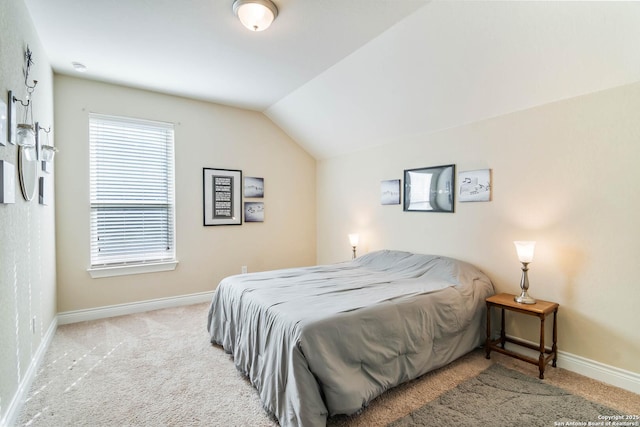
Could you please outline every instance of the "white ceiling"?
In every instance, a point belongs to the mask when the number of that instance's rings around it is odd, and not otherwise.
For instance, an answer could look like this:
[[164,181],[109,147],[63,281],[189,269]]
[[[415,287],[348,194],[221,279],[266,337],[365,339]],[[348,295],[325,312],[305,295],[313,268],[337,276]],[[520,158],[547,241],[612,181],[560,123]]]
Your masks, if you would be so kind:
[[84,77],[262,111],[316,158],[322,159],[385,143],[407,135],[419,135],[640,80],[640,2],[515,2],[396,0],[275,0],[280,14],[270,29],[256,34],[246,30],[232,14],[232,0],[25,0],[55,72],[72,74],[71,61],[83,62],[89,69]]
[[74,74],[72,62],[77,61],[89,67],[83,77],[132,86],[261,111],[324,71],[427,2],[420,0],[275,0],[280,13],[270,28],[262,32],[252,32],[243,27],[232,11],[233,0],[25,0],[53,68],[57,73]]

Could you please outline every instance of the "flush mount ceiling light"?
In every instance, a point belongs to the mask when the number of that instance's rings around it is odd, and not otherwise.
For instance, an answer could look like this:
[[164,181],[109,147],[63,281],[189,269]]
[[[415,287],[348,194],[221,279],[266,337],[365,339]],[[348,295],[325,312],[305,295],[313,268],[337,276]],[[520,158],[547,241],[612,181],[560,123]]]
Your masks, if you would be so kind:
[[278,10],[275,4],[269,0],[236,0],[233,4],[233,9],[234,13],[245,27],[252,31],[263,31],[269,27],[278,14]]

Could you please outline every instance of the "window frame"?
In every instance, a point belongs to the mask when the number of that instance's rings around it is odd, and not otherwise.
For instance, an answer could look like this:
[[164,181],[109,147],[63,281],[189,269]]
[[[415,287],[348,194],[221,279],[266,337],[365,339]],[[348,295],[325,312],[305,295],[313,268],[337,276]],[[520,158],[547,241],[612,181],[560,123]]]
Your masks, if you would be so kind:
[[[171,123],[123,116],[89,113],[89,170],[90,176],[89,213],[90,217],[89,244],[89,266],[87,270],[92,278],[97,278],[166,271],[174,270],[178,264],[176,242],[176,228],[175,207],[176,201],[175,188],[175,125]],[[137,258],[120,253],[121,258],[95,260],[95,251],[100,249],[96,240],[100,221],[98,217],[100,207],[105,208],[113,207],[113,202],[103,202],[97,201],[98,183],[94,181],[96,174],[96,162],[98,162],[95,144],[99,143],[96,133],[101,122],[115,126],[122,125],[117,131],[127,134],[126,125],[137,127],[136,131],[145,128],[153,128],[159,132],[166,132],[167,151],[165,156],[166,164],[166,169],[163,173],[163,180],[168,184],[165,189],[167,202],[163,204],[159,202],[140,199],[124,202],[141,209],[165,204],[166,210],[160,210],[160,215],[166,215],[170,224],[166,229],[168,233],[167,242],[170,249],[167,257],[147,258],[148,254],[154,251],[144,252],[145,245],[140,245],[141,252]],[[120,196],[120,200],[123,201],[127,198]],[[134,138],[133,134],[128,136]]]

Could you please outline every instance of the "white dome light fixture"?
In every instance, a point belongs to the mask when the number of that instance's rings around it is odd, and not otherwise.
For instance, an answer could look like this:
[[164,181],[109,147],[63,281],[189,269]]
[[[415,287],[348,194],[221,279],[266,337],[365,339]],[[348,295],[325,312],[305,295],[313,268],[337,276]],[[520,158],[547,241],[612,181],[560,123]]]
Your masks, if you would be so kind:
[[245,27],[252,31],[263,31],[269,27],[278,14],[278,10],[275,4],[269,0],[236,0],[233,4],[233,9],[234,13]]

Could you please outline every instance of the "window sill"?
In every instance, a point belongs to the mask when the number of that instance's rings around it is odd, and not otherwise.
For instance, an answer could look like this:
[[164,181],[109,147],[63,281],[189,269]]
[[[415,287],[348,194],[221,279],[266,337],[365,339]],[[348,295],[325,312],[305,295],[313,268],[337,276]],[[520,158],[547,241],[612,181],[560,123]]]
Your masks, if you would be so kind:
[[145,264],[129,265],[106,267],[89,268],[88,271],[93,279],[118,276],[139,274],[157,272],[170,271],[175,270],[178,263],[177,259],[176,261],[162,262]]

